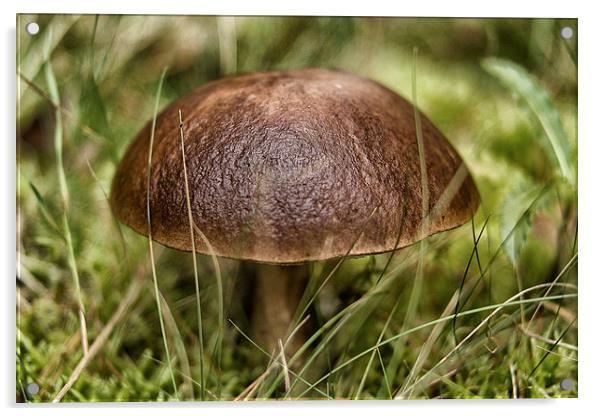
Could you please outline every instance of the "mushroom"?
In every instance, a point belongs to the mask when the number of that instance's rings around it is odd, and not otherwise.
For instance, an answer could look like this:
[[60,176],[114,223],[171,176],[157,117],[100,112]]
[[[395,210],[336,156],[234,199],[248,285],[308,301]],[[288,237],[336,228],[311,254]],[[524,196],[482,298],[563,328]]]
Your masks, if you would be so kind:
[[[183,131],[192,218],[197,232],[195,238],[197,252],[257,263],[252,330],[259,342],[272,349],[286,336],[307,279],[307,262],[386,252],[407,246],[431,234],[457,227],[470,219],[480,204],[478,191],[461,158],[439,130],[421,113],[420,118],[428,197],[422,198],[421,161],[412,104],[379,83],[341,71],[326,69],[301,69],[258,73],[224,78],[206,84],[174,102],[157,117],[150,177],[150,202],[153,239],[166,246],[181,250],[192,251],[180,139],[180,126]],[[113,180],[110,202],[116,218],[141,234],[147,235],[146,186],[151,122],[138,135],[124,155]],[[424,208],[428,208],[429,216],[425,223]],[[184,121],[179,123],[180,110]]]

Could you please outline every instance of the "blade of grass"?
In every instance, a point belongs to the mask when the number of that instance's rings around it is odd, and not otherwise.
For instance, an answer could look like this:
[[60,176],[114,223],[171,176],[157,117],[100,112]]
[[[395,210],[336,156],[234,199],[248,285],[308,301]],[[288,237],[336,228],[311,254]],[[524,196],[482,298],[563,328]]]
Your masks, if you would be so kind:
[[[352,242],[345,255],[339,259],[329,272],[327,276],[323,279],[319,286],[311,296],[309,294],[313,286],[309,284],[299,304],[298,310],[295,314],[296,317],[293,321],[293,325],[300,327],[299,321],[301,316],[304,316],[307,311],[311,306],[321,291],[336,271],[347,258],[363,234],[370,220],[380,207],[378,204],[372,211],[362,226],[358,235]],[[307,341],[293,356],[290,360],[291,365],[301,355],[310,344]],[[276,379],[269,390],[270,393],[276,388],[280,380]],[[314,359],[322,349],[323,347],[316,352],[315,350],[310,361]],[[301,369],[300,374],[302,374],[307,368],[310,363],[306,363],[306,365]],[[291,389],[295,386],[296,380],[292,384]],[[318,337],[311,337],[312,342]],[[287,341],[292,338],[289,334]],[[309,296],[309,300],[304,300]],[[323,331],[318,331],[320,335]]]
[[539,193],[529,206],[523,213],[514,226],[507,234],[504,239],[501,243],[497,248],[483,269],[479,273],[479,277],[468,293],[464,301],[460,307],[460,310],[462,310],[469,300],[480,282],[485,274],[489,272],[496,259],[500,252],[502,252],[505,244],[512,234],[514,230],[522,220],[529,212],[537,201],[542,197],[549,188],[549,185],[544,185]]
[[[408,388],[417,375],[422,369],[427,358],[430,353],[435,342],[442,332],[445,326],[445,322],[440,322],[434,326],[429,336],[420,349],[418,356],[403,385],[401,390],[404,394],[404,398],[411,398],[413,390]],[[441,315],[443,317],[451,315],[455,304],[456,306],[459,296],[459,291],[456,291]],[[456,315],[457,311],[452,314]]]
[[[543,302],[543,308],[549,311],[554,312],[554,314],[561,318],[567,322],[571,322],[575,319],[575,315],[572,311],[567,308],[560,305],[561,304],[556,304],[552,302]],[[576,327],[579,327],[576,320],[573,325]]]
[[[255,342],[230,319],[228,319],[231,325],[249,342],[264,355],[270,358],[270,362],[266,371],[268,374],[275,365],[282,365],[277,359],[273,359],[274,357]],[[289,364],[288,371],[295,379],[300,381],[309,386],[312,384],[303,378],[297,373],[290,369],[290,362]],[[316,387],[312,389],[329,399],[332,399],[332,397]],[[262,381],[266,378],[267,374],[265,376],[261,375]],[[258,385],[254,387],[254,391],[260,386]],[[250,392],[247,396],[251,394]]]
[[[210,372],[213,366],[213,362],[217,361],[216,367],[219,373],[221,369],[221,350],[224,328],[224,314],[223,291],[222,276],[221,271],[215,250],[206,236],[193,221],[192,225],[197,235],[200,236],[204,243],[207,247],[213,263],[216,279],[216,286],[218,305],[218,319],[214,346],[211,355],[211,360],[208,372]],[[220,394],[219,384],[217,394]]]
[[[430,223],[429,218],[430,193],[428,187],[428,175],[426,163],[425,152],[420,112],[418,108],[417,91],[417,70],[418,48],[414,46],[413,50],[412,73],[412,102],[415,127],[416,140],[420,164],[421,198],[421,215],[419,253],[417,268],[415,273],[403,323],[402,328],[407,328],[416,315],[418,304],[422,290],[424,274],[424,264],[427,246],[426,236],[427,237]],[[389,364],[389,374],[393,380],[398,370],[404,346],[403,343],[398,343],[394,348],[393,357]]]
[[[109,117],[104,99],[101,94],[101,89],[97,80],[94,75],[94,70],[96,69],[95,58],[96,47],[95,42],[98,26],[99,17],[97,14],[94,19],[93,29],[90,38],[89,43],[86,50],[88,67],[83,75],[82,84],[82,88],[79,96],[78,109],[79,116],[81,125],[90,125],[95,131],[99,131],[112,142],[111,132],[113,131],[109,128]],[[117,162],[117,156],[115,153],[116,146],[110,145],[109,150],[112,158]],[[81,120],[86,120],[82,123]]]
[[228,75],[235,74],[237,70],[237,49],[236,26],[235,16],[216,16],[218,40],[219,55],[220,71],[222,75]]
[[559,344],[564,336],[566,335],[568,331],[572,326],[573,322],[571,322],[565,329],[555,342],[551,347],[550,350],[546,350],[546,352],[532,370],[529,374],[527,378],[529,380],[545,360],[553,351]]
[[[18,50],[20,57],[18,69],[20,73],[26,74],[29,78],[34,79],[44,70],[44,66],[47,61],[46,57],[51,56],[54,51],[60,44],[63,38],[80,18],[80,16],[72,15],[62,15],[61,18],[52,18],[46,28],[42,27],[42,32],[37,36],[46,35],[45,39],[38,42],[31,42],[29,46],[25,52]],[[25,88],[21,88],[18,100],[20,102],[28,91],[29,83]],[[17,29],[17,33],[21,35],[23,26],[21,23]]]
[[[484,319],[459,343],[446,355],[436,364],[429,370],[429,372],[435,369],[450,358],[454,354],[485,325],[491,320],[491,318],[505,307],[512,303],[514,303],[519,306],[527,304],[540,302],[546,300],[552,300],[545,297],[535,298],[529,300],[524,299],[524,295],[532,291],[556,286],[561,287],[574,286],[572,285],[557,283],[546,283],[531,287],[522,291],[521,291],[514,295],[502,304],[496,305],[496,308]],[[568,295],[557,295],[558,299],[564,299],[578,296],[575,294],[574,296]],[[484,310],[492,309],[488,305]],[[517,297],[520,301],[514,301]],[[416,382],[420,382],[424,376]],[[476,308],[480,310],[484,308]]]
[[52,403],[57,403],[61,401],[65,395],[71,388],[88,365],[106,343],[114,328],[122,319],[127,311],[137,300],[144,285],[144,281],[143,277],[146,273],[139,273],[131,283],[115,312],[111,317],[107,323],[102,329],[92,344],[88,354],[84,355],[75,368],[65,384],[54,398]]
[[[460,299],[466,280],[471,263],[473,258],[478,251],[478,244],[481,238],[490,217],[488,216],[485,221],[481,230],[477,238],[475,238],[474,231],[474,220],[473,223],[473,249],[469,258],[466,266],[464,272],[458,291],[458,295],[454,312],[456,316],[460,309]],[[456,344],[458,343],[456,332],[456,324],[457,320],[454,318],[452,322],[452,330]],[[482,276],[482,270],[479,263],[480,276]]]
[[[391,286],[395,284],[395,277],[399,275],[395,271],[390,271],[382,280],[379,284],[374,286],[362,297],[344,308],[332,317],[323,325],[315,331],[313,335],[302,345],[289,361],[289,366],[296,362],[309,347],[322,337],[324,337],[312,352],[312,355],[306,359],[303,367],[298,374],[303,374],[327,345],[347,322],[357,313],[363,312],[362,308],[369,303],[370,300],[377,302],[380,296],[390,293]],[[274,389],[277,385],[278,379],[272,387]],[[294,388],[296,380],[291,387]]]
[[55,111],[60,111],[65,116],[73,120],[80,129],[89,137],[100,142],[108,141],[108,139],[93,129],[89,126],[82,123],[75,114],[60,103],[55,103],[52,97],[30,79],[25,76],[22,72],[18,71],[19,79],[24,81],[32,90],[51,105]]
[[[528,330],[522,326],[519,326],[519,329],[527,336],[536,340],[552,345],[556,345],[569,350],[574,351],[578,351],[578,347],[574,345],[569,344],[552,340],[543,336],[532,332]],[[572,325],[574,321],[571,321],[570,324]]]
[[185,153],[184,136],[182,112],[178,109],[179,119],[179,126],[181,149],[182,160],[184,179],[186,202],[188,215],[191,243],[193,266],[195,281],[196,309],[197,313],[198,333],[200,348],[199,352],[200,374],[200,378],[201,400],[205,400],[206,395],[205,390],[204,363],[204,349],[201,300],[200,291],[200,280],[198,272],[196,253],[196,244],[194,230],[189,187]]
[[48,210],[47,203],[44,198],[39,191],[32,182],[29,182],[30,187],[32,190],[38,203],[42,216],[48,224],[53,231],[64,241],[64,236],[60,229],[59,225],[57,224]]
[[115,44],[115,41],[117,37],[119,26],[122,20],[122,16],[114,16],[117,20],[117,24],[115,26],[115,30],[114,30],[109,43],[105,50],[105,53],[101,63],[96,66],[96,71],[94,75],[97,79],[101,79],[100,77],[102,73],[103,73],[109,59],[110,53],[112,49]]
[[[524,293],[514,295],[502,303],[498,304],[490,305],[461,312],[457,315],[462,316],[467,316],[491,310],[494,311],[473,331],[473,335],[479,329],[481,325],[505,308],[522,304],[527,304],[539,302],[545,300],[576,298],[577,294],[571,294],[555,295],[522,300],[515,300],[516,298],[529,292],[542,289],[554,284],[545,283],[525,289]],[[382,341],[378,344],[357,354],[336,367],[330,372],[311,384],[310,389],[318,385],[332,374],[340,371],[360,358],[368,354],[373,350],[389,344],[394,341],[411,334],[445,321],[451,321],[454,315],[449,315],[417,326],[406,330]],[[560,287],[567,286],[574,288],[574,285],[563,283],[556,283],[555,285]],[[456,351],[460,347],[456,347],[447,355],[445,359],[442,359],[438,365]],[[470,336],[468,336],[461,342],[466,342]],[[310,390],[305,390],[300,396],[302,396]],[[437,366],[428,371],[433,371]]]
[[380,350],[380,348],[376,349],[378,356],[380,365],[388,395],[388,399],[391,400],[393,399],[391,387],[390,382],[389,382],[386,370],[382,357]]
[[574,186],[574,168],[570,161],[570,145],[569,140],[565,132],[558,112],[555,108],[547,91],[522,67],[508,60],[497,58],[486,58],[482,63],[483,68],[508,88],[520,96],[526,103],[531,111],[538,119],[546,135],[549,145],[544,147],[548,150],[551,146],[551,157],[555,158],[562,175]]
[[511,361],[510,360],[509,367],[509,371],[511,375],[512,391],[512,397],[513,399],[517,399],[519,398],[518,394],[518,390],[517,369],[513,362]]
[[49,90],[49,94],[55,108],[54,114],[55,118],[54,145],[59,188],[62,205],[62,224],[65,243],[66,241],[68,262],[75,288],[75,296],[78,307],[82,346],[84,355],[88,354],[88,338],[84,305],[81,291],[79,274],[76,262],[74,249],[68,217],[69,203],[69,194],[63,161],[63,131],[62,118],[60,110],[60,97],[56,80],[50,60],[50,51],[52,39],[52,26],[48,30],[44,52],[45,57],[44,66],[44,71]]
[[289,369],[287,364],[285,350],[281,339],[278,339],[280,354],[281,363],[283,376],[285,384],[285,390],[286,394],[290,394],[290,384]]
[[162,311],[160,294],[156,269],[152,235],[151,206],[150,202],[151,184],[151,175],[154,138],[157,117],[162,88],[167,69],[166,67],[162,72],[156,94],[149,144],[149,148],[147,170],[146,195],[146,209],[149,253],[157,312],[158,312],[159,320],[167,363],[174,392],[176,398],[178,401],[178,391],[175,379],[166,333],[163,314]]
[[[333,268],[332,268],[328,274],[322,281],[320,285],[315,292],[311,295],[310,299],[306,302],[300,312],[296,312],[294,315],[298,317],[293,321],[295,326],[298,325],[299,321],[306,313],[321,291],[334,274],[338,269],[342,263],[346,260],[353,249],[363,234],[370,220],[379,207],[380,206],[376,206],[373,210],[364,223],[356,239],[353,241],[345,255],[339,259],[337,261]],[[304,304],[303,300],[301,303]]]
[[[575,253],[571,259],[567,263],[565,266],[552,282],[553,283],[557,283],[561,277],[565,275],[577,262],[578,257],[578,253]],[[528,330],[542,306],[543,303],[538,304],[525,329]],[[547,289],[544,295],[545,296],[549,293],[551,289]]]
[[182,370],[177,372],[183,376],[184,380],[183,387],[185,387],[184,391],[189,390],[191,395],[191,399],[194,400],[194,390],[193,385],[191,382],[192,378],[190,366],[190,363],[187,356],[187,349],[175,318],[164,295],[160,292],[161,303],[166,325],[166,330],[170,332],[176,356]]
[[[379,348],[372,351],[372,353],[365,368],[364,372],[359,385],[355,396],[355,400],[361,399],[361,394],[370,369],[375,356],[378,352],[380,358]],[[377,344],[381,342],[383,338],[385,333],[389,326],[392,318],[400,302],[401,298],[402,297],[398,297],[397,301],[391,310],[387,319],[381,331],[377,340]],[[382,365],[382,358],[381,363]]]
[[578,362],[578,359],[555,352],[552,351],[541,346],[537,345],[536,347],[555,356],[559,357],[563,359],[570,360],[576,362]]
[[413,51],[412,82],[412,102],[418,151],[420,162],[421,188],[421,203],[423,227],[421,238],[426,235],[428,228],[428,214],[429,210],[430,194],[428,186],[428,175],[425,156],[425,152],[421,121],[421,116],[418,108],[417,93],[417,68],[418,48],[414,46]]
[[[376,302],[375,298],[379,296],[379,292],[373,289],[361,298],[343,309],[316,331],[298,350],[289,361],[289,365],[292,365],[302,354],[312,344],[321,337],[324,337],[317,345],[310,356],[305,361],[303,367],[299,370],[299,374],[304,374],[311,366],[311,365],[326,347],[328,344],[343,327],[348,322],[357,314],[365,311],[361,308],[369,304],[369,300]],[[290,388],[294,389],[296,380]],[[369,310],[366,316],[373,311]],[[380,294],[384,294],[384,289]]]
[[[198,381],[193,378],[189,375],[185,374],[182,370],[175,369],[176,373],[191,383],[195,385],[200,387]],[[149,359],[149,360],[161,365],[165,364],[161,361],[150,355],[145,355],[145,357]],[[217,401],[219,398],[212,393],[208,388],[207,390],[207,394]]]
[[[122,253],[123,256],[126,257],[128,253],[127,251],[125,239],[121,228],[117,219],[114,215],[111,215],[112,220],[116,230],[119,237]],[[88,159],[86,159],[86,164],[95,182],[96,182],[102,193],[105,201],[110,210],[109,200],[109,196],[108,194],[102,185]]]
[[[377,280],[375,284],[376,286],[380,282],[389,268],[392,262],[395,255],[400,250],[392,250]],[[405,206],[402,206],[402,211],[400,217],[400,225],[398,233],[396,239],[394,247],[396,248],[398,247],[402,237],[404,229],[404,225],[405,211],[406,210]]]

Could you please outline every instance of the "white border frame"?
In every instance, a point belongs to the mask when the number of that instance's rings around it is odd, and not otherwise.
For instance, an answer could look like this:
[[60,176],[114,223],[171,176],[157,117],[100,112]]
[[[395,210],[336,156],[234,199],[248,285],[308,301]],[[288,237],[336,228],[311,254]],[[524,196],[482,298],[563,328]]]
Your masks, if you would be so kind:
[[[599,77],[602,73],[600,50],[602,15],[597,13],[594,1],[560,1],[530,2],[523,0],[506,0],[498,2],[459,0],[393,2],[384,0],[356,1],[307,0],[303,1],[230,0],[203,4],[186,1],[128,4],[122,0],[102,0],[98,2],[55,0],[29,0],[25,4],[2,4],[3,54],[0,78],[5,95],[0,113],[5,131],[1,153],[4,160],[0,169],[5,194],[1,205],[3,225],[1,259],[2,271],[2,335],[0,345],[0,368],[4,370],[0,382],[0,407],[6,408],[9,414],[17,413],[43,415],[55,411],[65,414],[105,415],[109,409],[117,414],[143,413],[148,416],[165,414],[168,405],[170,415],[190,414],[191,410],[227,414],[242,412],[246,414],[301,414],[339,411],[357,415],[372,411],[384,414],[418,411],[422,414],[447,413],[505,415],[509,412],[527,411],[557,414],[580,413],[599,402],[602,370],[598,347],[600,343],[599,295],[602,291],[602,277],[597,266],[598,243],[602,234],[599,218],[602,173],[599,169],[602,138],[597,125],[602,116],[599,101],[602,96]],[[15,35],[16,13],[43,13],[155,14],[295,15],[431,16],[502,17],[557,17],[578,18],[579,78],[579,163],[580,275],[579,324],[579,399],[502,401],[476,400],[417,401],[405,402],[375,401],[235,403],[107,404],[15,405],[15,289],[13,277],[15,272],[15,210],[14,199],[16,187],[15,158],[15,112],[16,80],[15,73],[16,39]]]

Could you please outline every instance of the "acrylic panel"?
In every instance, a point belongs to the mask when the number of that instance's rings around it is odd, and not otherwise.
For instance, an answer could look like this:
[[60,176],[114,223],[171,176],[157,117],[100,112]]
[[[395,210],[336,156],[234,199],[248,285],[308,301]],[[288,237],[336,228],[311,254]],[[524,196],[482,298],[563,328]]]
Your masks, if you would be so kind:
[[379,17],[63,15],[17,15],[17,319],[16,396],[18,402],[86,402],[406,399],[559,398],[577,396],[577,19],[492,19]]

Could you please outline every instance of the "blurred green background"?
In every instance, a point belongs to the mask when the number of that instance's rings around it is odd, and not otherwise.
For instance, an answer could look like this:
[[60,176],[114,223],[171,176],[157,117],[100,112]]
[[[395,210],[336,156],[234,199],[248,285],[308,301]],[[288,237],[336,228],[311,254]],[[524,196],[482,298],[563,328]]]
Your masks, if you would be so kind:
[[[219,400],[270,398],[452,398],[573,397],[577,395],[577,332],[576,309],[577,259],[577,21],[573,19],[483,19],[403,18],[18,15],[17,20],[17,166],[18,170],[17,401],[122,401]],[[298,357],[289,357],[290,375],[247,339],[251,280],[247,269],[236,261],[220,259],[221,281],[219,285],[211,258],[199,255],[204,337],[202,353],[197,330],[195,290],[191,254],[154,246],[166,337],[162,335],[151,275],[147,240],[113,220],[106,198],[117,163],[135,134],[151,119],[162,72],[166,70],[159,103],[160,108],[206,82],[227,75],[280,68],[333,67],[371,78],[410,99],[414,62],[418,106],[442,130],[463,157],[478,186],[483,202],[473,222],[394,253],[313,264],[309,294],[328,279],[309,309],[317,333]],[[80,301],[84,309],[88,342],[100,349],[84,358],[78,312]],[[37,21],[41,31],[33,36],[24,31],[27,22]],[[41,391],[28,395],[27,385],[36,382]]]

